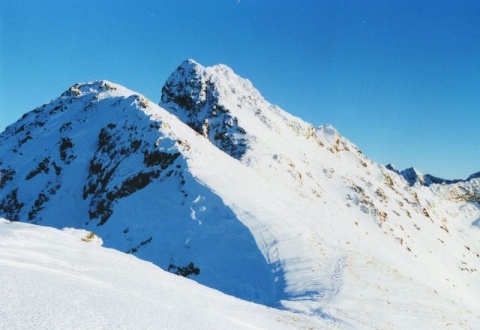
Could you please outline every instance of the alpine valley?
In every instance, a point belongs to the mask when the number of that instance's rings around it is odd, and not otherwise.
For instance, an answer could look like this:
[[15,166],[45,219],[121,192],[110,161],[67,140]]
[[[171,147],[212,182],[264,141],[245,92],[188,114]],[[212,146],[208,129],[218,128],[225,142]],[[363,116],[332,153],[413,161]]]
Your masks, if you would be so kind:
[[[122,86],[104,80],[73,85],[58,98],[30,112],[0,134],[0,217],[0,234],[1,328],[68,327],[68,320],[90,328],[278,328],[467,329],[480,328],[480,171],[464,180],[445,180],[411,169],[400,171],[374,162],[328,124],[317,128],[267,102],[250,82],[223,65],[206,67],[187,59],[172,73],[163,87],[159,105]],[[52,303],[58,314],[38,312],[27,326],[20,315]],[[93,319],[78,306],[99,306]],[[126,314],[126,310],[143,310],[141,318]],[[63,288],[52,291],[52,275]],[[166,314],[162,324],[156,324],[159,312]],[[91,240],[103,241],[103,247],[86,243]],[[91,262],[78,258],[83,252]]]

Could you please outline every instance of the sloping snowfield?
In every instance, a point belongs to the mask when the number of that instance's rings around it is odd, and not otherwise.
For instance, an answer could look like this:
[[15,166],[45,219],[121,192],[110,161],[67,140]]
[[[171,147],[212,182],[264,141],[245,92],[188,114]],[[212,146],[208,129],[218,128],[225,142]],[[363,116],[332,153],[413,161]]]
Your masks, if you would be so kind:
[[261,329],[326,328],[338,327],[333,322],[270,308],[237,299],[184,278],[166,272],[150,263],[112,249],[103,248],[94,242],[89,242],[88,231],[61,230],[0,219],[0,329],[13,329]]

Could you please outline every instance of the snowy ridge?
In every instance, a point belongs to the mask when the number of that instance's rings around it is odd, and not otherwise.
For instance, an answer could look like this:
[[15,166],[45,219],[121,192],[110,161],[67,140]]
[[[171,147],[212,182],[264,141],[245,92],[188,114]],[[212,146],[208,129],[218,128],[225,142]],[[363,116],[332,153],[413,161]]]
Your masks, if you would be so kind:
[[439,196],[448,200],[461,201],[477,203],[480,203],[480,178],[473,178],[466,181],[448,185],[434,185],[430,188]]
[[[412,167],[401,171],[398,171],[392,164],[388,164],[386,167],[391,170],[403,176],[410,186],[412,186],[416,184],[420,185],[429,186],[433,184],[454,184],[465,180],[449,180],[436,177],[429,174],[425,174],[421,173],[418,169]],[[465,181],[467,181],[474,177],[472,175]]]
[[[0,212],[8,218],[57,227],[85,228],[96,233],[104,240],[105,246],[136,255],[172,271],[180,272],[192,263],[191,271],[199,268],[199,274],[191,273],[197,281],[244,299],[272,305],[277,301],[272,271],[263,258],[250,232],[223,203],[221,199],[191,176],[185,158],[179,154],[190,146],[183,140],[179,140],[169,129],[170,124],[176,126],[176,133],[203,140],[171,115],[137,94],[113,84],[102,82],[93,82],[72,87],[58,99],[30,113],[17,123],[9,127],[2,136],[5,158],[1,159],[3,173],[7,174],[9,180],[2,180]],[[238,250],[245,250],[231,266],[228,258]],[[216,149],[208,142],[204,148]],[[139,209],[131,205],[143,205]]]
[[480,259],[479,204],[479,180],[474,178],[467,183],[410,185],[403,176],[365,157],[355,145],[343,137],[329,124],[317,128],[268,103],[251,84],[223,65],[206,68],[191,60],[181,64],[170,77],[162,90],[160,107],[140,95],[106,81],[76,85],[58,99],[26,115],[0,135],[2,150],[0,200],[0,215],[11,219],[58,227],[83,228],[100,236],[106,245],[150,261],[171,272],[186,275],[199,282],[240,298],[309,315],[342,328],[436,328],[451,325],[462,329],[480,324],[478,309]]
[[436,177],[428,174],[424,175],[421,172],[414,168],[409,168],[402,171],[397,171],[392,164],[385,166],[390,170],[402,176],[410,186],[424,186],[429,187],[439,197],[449,200],[480,203],[480,177],[480,173],[471,174],[466,180],[456,179],[458,180],[448,180]]
[[177,116],[200,134],[206,137],[219,148],[236,158],[241,158],[257,139],[259,134],[265,132],[264,127],[268,128],[267,134],[287,134],[296,136],[302,134],[311,134],[313,127],[267,102],[249,81],[238,76],[229,68],[224,65],[218,65],[206,68],[192,60],[185,60],[170,76],[162,89],[161,106],[167,109]]

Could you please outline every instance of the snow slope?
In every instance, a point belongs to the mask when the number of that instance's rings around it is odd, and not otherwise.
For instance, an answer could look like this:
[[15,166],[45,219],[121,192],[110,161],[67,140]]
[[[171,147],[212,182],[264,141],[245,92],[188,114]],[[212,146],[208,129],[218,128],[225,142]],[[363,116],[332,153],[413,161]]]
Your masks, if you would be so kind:
[[[0,138],[4,152],[1,161],[6,172],[13,173],[11,182],[5,179],[1,197],[0,209],[6,218],[31,222],[61,228],[65,226],[90,230],[102,237],[106,246],[136,255],[172,271],[183,269],[191,263],[200,271],[198,275],[191,274],[197,281],[241,298],[269,305],[277,304],[277,287],[270,267],[265,261],[250,232],[223,203],[222,199],[192,176],[181,150],[189,148],[184,139],[189,136],[198,140],[202,149],[217,149],[196,135],[189,128],[165,111],[134,92],[109,82],[102,81],[73,86],[60,98],[28,114],[21,120],[8,128]],[[175,126],[175,133],[170,129],[170,125]],[[235,263],[230,259],[236,254]]]
[[[380,309],[390,317],[416,318],[409,310],[401,317],[400,306],[412,306],[423,318],[418,325],[425,327],[438,326],[437,314],[430,319],[425,316],[431,308],[431,301],[439,301],[440,312],[447,314],[443,300],[453,296],[467,302],[466,313],[477,310],[478,300],[475,295],[479,288],[476,278],[479,267],[479,233],[472,224],[479,216],[478,203],[473,199],[462,200],[468,203],[452,203],[436,194],[436,184],[431,187],[410,187],[403,178],[366,158],[355,145],[341,136],[333,127],[326,125],[314,130],[312,126],[266,102],[248,81],[244,80],[222,65],[206,68],[192,61],[185,61],[168,80],[166,86],[187,86],[186,81],[196,81],[181,96],[187,107],[171,98],[164,88],[161,105],[176,115],[221,148],[214,139],[221,127],[228,127],[220,132],[228,138],[230,117],[246,133],[242,139],[245,149],[241,155],[231,153],[229,148],[222,149],[240,160],[243,166],[226,166],[222,172],[203,178],[213,159],[198,171],[192,160],[192,171],[221,195],[234,210],[246,194],[253,195],[236,214],[255,233],[267,259],[278,264],[282,270],[288,301],[284,301],[285,306],[326,317],[337,317],[338,313],[344,313],[347,307],[332,308],[337,301],[358,302],[349,313],[354,315],[364,300],[381,302],[381,304],[358,313],[358,322],[365,322],[361,316],[369,315],[384,327],[389,325],[389,321],[383,323],[375,310]],[[398,278],[390,280],[384,289],[366,290],[365,285],[375,288],[380,278],[370,278],[381,270],[387,274],[395,273]],[[215,135],[209,131],[213,108],[223,108],[225,125],[215,125]],[[235,187],[245,186],[246,190],[229,189],[226,182],[216,185],[218,178],[226,178]],[[350,282],[347,300],[339,298],[346,292],[342,289]],[[412,291],[408,297],[397,293],[408,289]],[[398,301],[384,301],[389,296],[402,298]],[[351,287],[362,288],[356,296]],[[471,187],[476,193],[480,190],[478,184]],[[212,93],[215,97],[202,99]],[[253,171],[257,176],[245,173]],[[478,314],[473,320],[478,323]],[[384,294],[393,290],[395,294]],[[217,122],[219,116],[212,116]],[[433,281],[432,272],[437,278]]]
[[138,94],[106,81],[75,85],[59,98],[27,114],[0,135],[2,179],[0,189],[0,213],[6,218],[62,228],[66,226],[86,229],[99,235],[106,246],[130,253],[177,274],[198,267],[199,274],[190,272],[189,276],[200,283],[243,299],[308,315],[341,327],[368,328],[436,328],[449,326],[468,329],[480,325],[479,301],[480,237],[479,178],[472,177],[467,183],[412,185],[400,175],[365,157],[358,148],[328,124],[317,128],[267,102],[251,84],[223,65],[206,68],[189,59],[172,73],[162,90],[161,104],[157,105]]
[[88,232],[81,232],[70,229],[61,231],[56,229],[8,221],[0,218],[0,294],[0,329],[265,329],[330,328],[334,323],[270,308],[233,298],[184,278],[170,274],[149,263],[117,251],[103,248],[94,243],[82,241],[78,234],[88,236]]

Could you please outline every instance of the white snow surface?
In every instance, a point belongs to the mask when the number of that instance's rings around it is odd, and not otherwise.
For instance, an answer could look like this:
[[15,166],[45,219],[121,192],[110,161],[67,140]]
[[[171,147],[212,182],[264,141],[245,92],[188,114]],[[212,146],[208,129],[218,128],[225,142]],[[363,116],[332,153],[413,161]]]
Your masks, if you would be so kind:
[[[0,191],[0,215],[16,220],[63,228],[81,228],[94,233],[103,240],[103,244],[152,262],[166,270],[172,265],[182,267],[192,262],[201,269],[199,275],[189,277],[200,283],[236,297],[283,310],[275,310],[241,301],[237,316],[247,324],[265,329],[289,326],[322,328],[425,329],[470,329],[480,327],[480,232],[478,224],[480,217],[480,178],[450,185],[412,186],[400,175],[365,157],[358,148],[328,124],[317,129],[264,100],[251,84],[223,65],[206,68],[191,60],[183,63],[167,81],[160,106],[121,86],[106,81],[75,85],[61,97],[28,114],[7,129],[0,137],[4,183]],[[125,280],[113,275],[101,278],[121,281],[120,287],[154,282],[153,277],[164,278],[173,293],[189,286],[213,299],[201,307],[192,297],[191,306],[200,309],[186,320],[200,319],[199,329],[226,325],[222,298],[231,306],[239,302],[184,279],[178,279],[152,266],[151,279],[139,280],[146,271],[129,265]],[[81,251],[85,247],[144,265],[140,260],[79,241],[79,237],[65,232]],[[37,227],[5,222],[2,227],[15,228],[3,235],[7,241],[21,227],[33,234]],[[144,290],[134,300],[140,307],[156,300]],[[203,314],[218,308],[220,321],[212,323]],[[48,251],[62,259],[61,248],[51,244]],[[167,323],[167,328],[182,328],[186,323]],[[270,323],[270,315],[280,316],[282,323]],[[85,270],[84,276],[96,276],[99,269],[91,268],[93,275]]]
[[237,299],[178,276],[166,272],[154,265],[127,254],[86,242],[66,232],[47,227],[8,221],[0,218],[0,294],[0,329],[268,329],[329,328],[336,325],[331,322],[262,306]]

